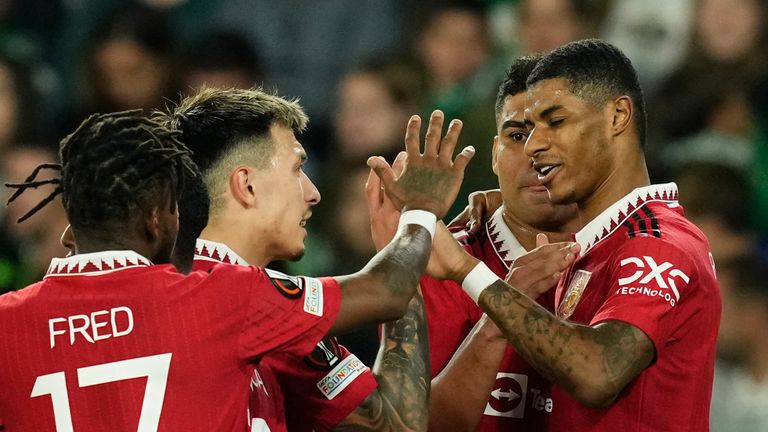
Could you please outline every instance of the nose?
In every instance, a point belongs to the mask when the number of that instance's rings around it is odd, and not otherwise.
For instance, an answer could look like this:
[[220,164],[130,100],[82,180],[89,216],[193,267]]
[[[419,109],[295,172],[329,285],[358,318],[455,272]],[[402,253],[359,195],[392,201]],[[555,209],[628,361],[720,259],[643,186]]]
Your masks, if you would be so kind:
[[302,171],[302,187],[304,194],[304,200],[312,206],[316,205],[320,202],[321,198],[321,194],[317,188],[308,176]]
[[527,156],[536,159],[539,154],[546,150],[549,146],[548,141],[544,133],[539,130],[538,128],[534,127],[531,131],[528,137],[524,146],[524,151]]

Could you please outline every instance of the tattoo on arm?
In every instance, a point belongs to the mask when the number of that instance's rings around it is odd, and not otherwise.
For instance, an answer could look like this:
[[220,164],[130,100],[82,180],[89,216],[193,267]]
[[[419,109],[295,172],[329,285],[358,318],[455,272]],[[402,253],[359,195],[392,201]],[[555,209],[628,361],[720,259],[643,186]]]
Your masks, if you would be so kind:
[[386,247],[374,257],[364,270],[381,278],[394,295],[406,295],[413,292],[426,267],[432,244],[430,235],[424,227],[410,225],[406,235],[397,237]]
[[406,315],[399,320],[384,324],[384,339],[374,370],[380,387],[366,398],[364,402],[340,424],[333,430],[341,431],[426,431],[428,421],[428,406],[431,372],[427,329],[422,296],[418,292],[411,301]]
[[561,320],[530,299],[510,287],[502,281],[497,281],[481,294],[480,304],[522,356],[549,380],[556,383],[578,398],[585,385],[600,389],[603,396],[593,400],[591,395],[583,398],[598,406],[609,403],[634,377],[650,364],[655,353],[653,345],[647,335],[632,325],[618,321],[609,321],[590,327]]

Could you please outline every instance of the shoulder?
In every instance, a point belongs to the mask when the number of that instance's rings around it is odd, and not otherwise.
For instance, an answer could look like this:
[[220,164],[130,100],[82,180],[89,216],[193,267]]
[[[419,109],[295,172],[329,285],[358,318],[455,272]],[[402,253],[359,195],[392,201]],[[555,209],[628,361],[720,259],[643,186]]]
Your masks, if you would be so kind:
[[40,288],[44,283],[44,281],[39,281],[20,290],[8,292],[0,295],[0,309],[5,311],[22,306],[24,304],[30,299],[34,298],[39,292]]

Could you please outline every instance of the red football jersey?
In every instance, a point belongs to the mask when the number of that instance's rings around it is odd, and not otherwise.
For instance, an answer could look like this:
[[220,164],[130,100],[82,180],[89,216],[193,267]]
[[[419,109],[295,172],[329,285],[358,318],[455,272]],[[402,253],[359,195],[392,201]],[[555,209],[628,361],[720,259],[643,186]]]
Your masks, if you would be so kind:
[[[269,351],[306,355],[327,332],[336,317],[340,303],[340,288],[334,279],[293,278],[288,281],[275,280],[260,268],[221,265],[210,272],[195,272],[187,276],[179,274],[172,265],[151,265],[150,261],[132,251],[111,251],[54,259],[43,281],[0,297],[0,333],[4,335],[0,359],[0,417],[8,431],[112,431],[249,430],[247,385],[253,376],[253,364]],[[301,289],[297,295],[289,296],[278,285],[290,282]]]
[[626,322],[643,331],[653,342],[656,352],[655,361],[624,389],[610,407],[598,410],[585,408],[559,387],[553,385],[554,413],[551,420],[551,431],[708,431],[716,340],[721,311],[721,299],[713,262],[705,236],[685,218],[677,199],[677,186],[672,183],[638,188],[607,209],[575,235],[582,248],[581,255],[568,270],[557,289],[556,301],[558,316],[591,326],[611,319]]
[[[512,345],[508,346],[497,373],[497,378],[476,431],[505,431],[516,430],[537,431],[546,430],[547,419],[552,411],[551,384],[517,354]],[[461,286],[451,281],[441,281],[425,276],[421,282],[428,324],[432,370],[433,377],[441,372],[472,328],[481,317],[483,312],[463,290]],[[468,252],[482,261],[501,278],[505,278],[514,260],[527,252],[506,225],[500,208],[486,224],[484,229],[474,235],[461,230],[453,234]],[[554,305],[554,289],[536,299],[551,311]]]
[[[251,403],[251,413],[264,420],[273,432],[283,430],[298,431],[327,431],[333,428],[362,403],[365,398],[377,388],[377,382],[370,369],[338,342],[335,337],[328,337],[319,343],[311,354],[305,357],[280,353],[266,355],[257,366],[265,385],[255,391]],[[224,244],[198,239],[194,266],[195,270],[207,270],[221,262],[242,265],[249,264]]]

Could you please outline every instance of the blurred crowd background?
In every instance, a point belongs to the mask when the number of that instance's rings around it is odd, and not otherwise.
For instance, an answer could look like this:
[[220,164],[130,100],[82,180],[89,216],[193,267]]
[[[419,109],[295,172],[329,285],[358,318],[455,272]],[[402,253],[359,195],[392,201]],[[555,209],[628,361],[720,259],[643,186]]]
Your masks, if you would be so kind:
[[[709,236],[723,291],[724,307],[713,407],[713,430],[768,430],[768,107],[768,0],[489,0],[483,1],[365,0],[0,0],[0,179],[5,182],[22,180],[38,163],[56,160],[57,143],[91,113],[141,108],[148,112],[169,105],[204,84],[227,87],[263,86],[284,96],[300,98],[311,119],[309,130],[300,138],[310,156],[308,171],[324,196],[311,222],[306,257],[298,263],[279,263],[287,271],[314,275],[341,274],[358,270],[373,253],[363,186],[368,173],[364,160],[373,153],[392,158],[401,148],[407,117],[439,108],[466,123],[460,145],[474,145],[479,152],[468,169],[465,184],[453,214],[463,207],[468,192],[497,187],[490,165],[492,139],[495,134],[494,97],[506,66],[518,55],[547,51],[572,40],[598,36],[620,46],[635,63],[646,93],[650,136],[646,147],[653,182],[677,181],[688,216]],[[41,189],[0,210],[0,292],[17,289],[42,277],[52,257],[66,254],[58,239],[67,223],[61,205],[51,205],[21,225],[14,221],[48,193]],[[347,336],[346,343],[370,365],[375,354],[375,328]]]

